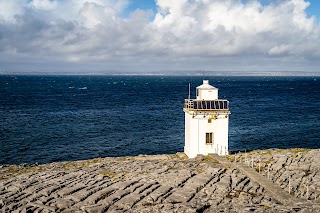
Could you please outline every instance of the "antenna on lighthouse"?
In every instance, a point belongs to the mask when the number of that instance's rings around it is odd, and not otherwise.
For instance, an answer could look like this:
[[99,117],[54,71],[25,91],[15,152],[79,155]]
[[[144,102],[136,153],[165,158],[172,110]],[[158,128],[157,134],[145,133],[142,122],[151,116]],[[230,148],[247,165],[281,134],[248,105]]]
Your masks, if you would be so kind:
[[190,81],[189,84],[189,89],[188,98],[190,101]]

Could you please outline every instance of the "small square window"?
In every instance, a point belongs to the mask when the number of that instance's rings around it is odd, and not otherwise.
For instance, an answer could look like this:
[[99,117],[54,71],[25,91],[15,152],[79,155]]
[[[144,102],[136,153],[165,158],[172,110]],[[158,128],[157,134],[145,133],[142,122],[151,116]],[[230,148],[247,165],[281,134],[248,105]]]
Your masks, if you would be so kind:
[[213,121],[210,119],[208,119],[208,123],[211,123]]

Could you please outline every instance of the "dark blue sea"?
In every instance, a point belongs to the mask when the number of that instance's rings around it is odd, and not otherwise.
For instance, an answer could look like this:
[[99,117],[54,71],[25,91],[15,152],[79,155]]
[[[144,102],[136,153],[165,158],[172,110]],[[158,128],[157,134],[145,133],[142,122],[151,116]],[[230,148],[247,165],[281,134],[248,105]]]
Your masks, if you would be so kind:
[[275,148],[320,148],[320,77],[220,77],[186,76],[182,77],[172,76],[3,76],[0,79],[0,164],[41,163],[87,159],[98,157],[135,155],[142,154],[157,154],[183,152],[184,142],[184,118],[183,105],[184,99],[188,97],[188,83],[191,82],[191,96],[195,97],[195,87],[202,84],[202,79],[208,79],[212,85],[219,88],[219,98],[229,100],[231,110],[229,132],[230,151]]

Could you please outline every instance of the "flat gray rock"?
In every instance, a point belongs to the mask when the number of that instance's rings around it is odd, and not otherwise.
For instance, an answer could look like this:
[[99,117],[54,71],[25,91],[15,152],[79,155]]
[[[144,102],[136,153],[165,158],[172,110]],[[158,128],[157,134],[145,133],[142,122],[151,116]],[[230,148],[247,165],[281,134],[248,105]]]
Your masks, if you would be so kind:
[[[319,165],[314,162],[320,162],[319,150],[261,150],[248,153],[237,153],[237,159],[246,155],[249,159],[254,156],[254,167],[261,166],[261,177],[270,176],[270,181],[288,192],[290,179],[291,195],[302,200],[294,206],[284,206],[257,182],[251,179],[241,172],[233,163],[234,155],[220,162],[213,156],[199,156],[194,159],[188,159],[183,152],[172,155],[161,155],[112,158],[103,158],[81,161],[55,163],[40,165],[0,165],[0,212],[125,212],[255,212],[320,212],[319,204],[311,205],[315,198],[320,201],[320,187],[316,187],[316,183],[320,183]],[[243,165],[246,160],[242,160]]]

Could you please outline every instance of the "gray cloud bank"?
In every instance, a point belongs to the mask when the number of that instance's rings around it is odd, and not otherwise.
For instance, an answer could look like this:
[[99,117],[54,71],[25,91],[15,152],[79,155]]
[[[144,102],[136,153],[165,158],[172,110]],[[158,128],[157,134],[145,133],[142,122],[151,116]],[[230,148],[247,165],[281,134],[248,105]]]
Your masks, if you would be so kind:
[[129,0],[70,0],[66,1],[58,0],[0,0],[0,70],[27,71],[101,71],[116,70],[139,71],[180,70],[216,70],[271,71],[276,70],[299,71],[319,71],[320,59],[320,28],[315,16],[308,17],[305,11],[310,4],[303,0],[290,0],[276,1],[267,5],[261,5],[257,0],[250,0],[245,3],[239,0],[156,0],[157,11],[136,10],[124,17],[123,13],[130,4]]

